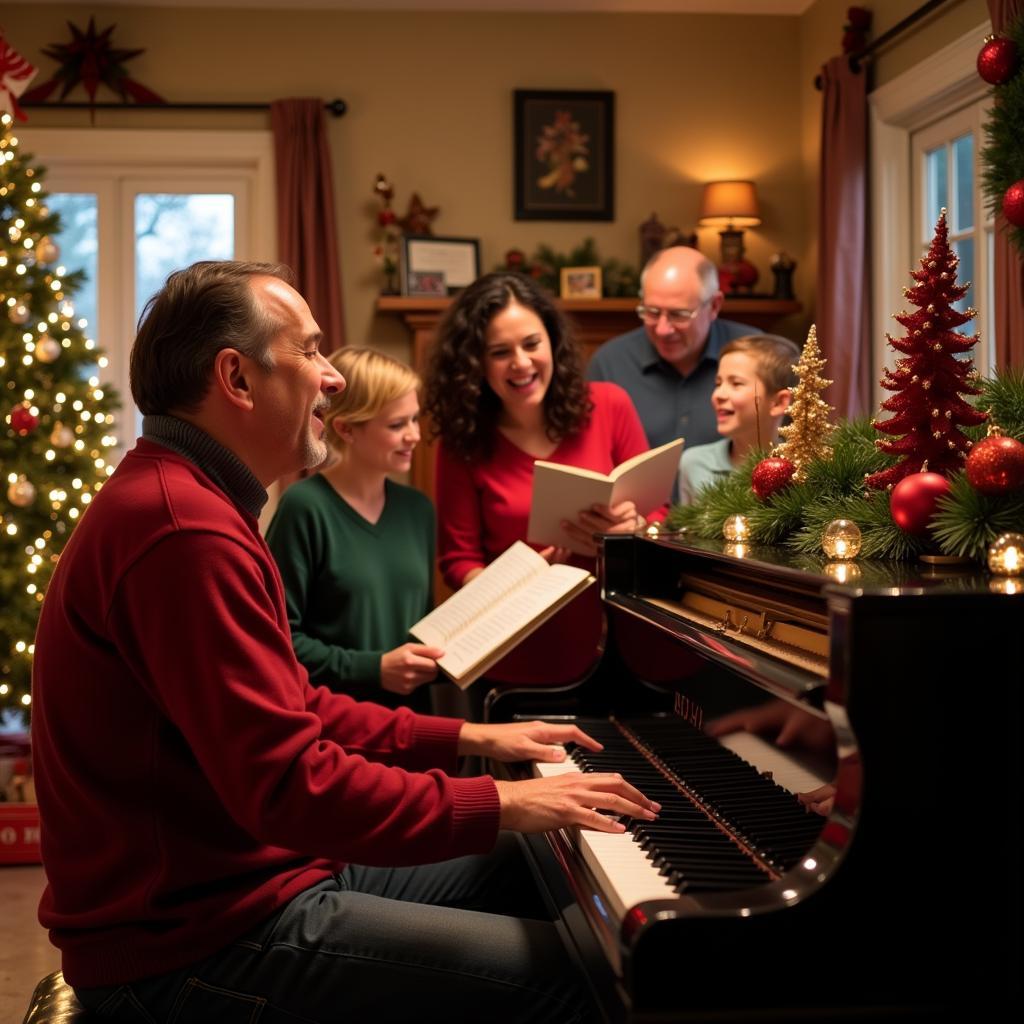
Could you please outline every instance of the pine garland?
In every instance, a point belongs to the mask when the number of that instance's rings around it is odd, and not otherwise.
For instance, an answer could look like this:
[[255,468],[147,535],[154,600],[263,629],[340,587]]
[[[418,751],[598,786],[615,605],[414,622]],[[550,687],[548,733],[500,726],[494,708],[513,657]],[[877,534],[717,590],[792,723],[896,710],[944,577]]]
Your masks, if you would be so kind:
[[[1004,194],[1009,187],[1024,178],[1024,132],[1021,128],[1024,123],[1024,68],[1018,66],[1017,72],[1006,82],[992,89],[995,99],[989,120],[985,124],[986,146],[981,150],[983,188],[988,200],[989,211],[994,215],[1001,212]],[[1016,44],[1020,62],[1024,64],[1024,17],[1014,22],[1004,34]],[[1018,251],[1024,254],[1024,229],[1008,225],[1011,242]]]
[[[665,525],[703,539],[720,539],[725,518],[739,512],[747,517],[753,545],[778,545],[808,556],[821,556],[821,533],[832,520],[845,517],[857,523],[862,533],[861,559],[911,560],[929,548],[930,540],[906,534],[892,519],[888,492],[864,489],[864,476],[885,470],[898,461],[875,447],[875,433],[868,420],[840,422],[827,437],[833,455],[808,462],[806,482],[792,484],[760,502],[751,489],[752,470],[766,452],[752,452],[736,471],[699,492],[693,505],[673,507]],[[952,493],[940,500],[939,509],[932,521],[931,539],[942,553],[984,561],[988,546],[1001,532],[1024,532],[1024,490],[994,497],[983,495],[971,488],[962,469],[950,475]],[[991,413],[1006,435],[1024,440],[1024,372],[1011,370],[977,382],[981,392],[976,406]],[[984,425],[963,430],[972,441],[984,437]]]

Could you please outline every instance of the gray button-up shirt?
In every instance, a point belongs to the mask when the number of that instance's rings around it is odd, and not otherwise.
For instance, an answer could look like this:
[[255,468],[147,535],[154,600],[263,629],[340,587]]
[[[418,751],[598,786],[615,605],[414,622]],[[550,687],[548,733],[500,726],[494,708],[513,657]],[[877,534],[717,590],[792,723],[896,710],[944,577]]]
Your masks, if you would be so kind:
[[587,368],[587,375],[590,380],[611,381],[623,387],[631,397],[638,412],[651,447],[657,447],[679,437],[685,438],[687,448],[718,441],[720,437],[711,402],[720,350],[730,339],[761,332],[750,326],[727,320],[717,319],[712,322],[702,358],[693,371],[685,377],[661,358],[642,326],[610,340],[596,351]]

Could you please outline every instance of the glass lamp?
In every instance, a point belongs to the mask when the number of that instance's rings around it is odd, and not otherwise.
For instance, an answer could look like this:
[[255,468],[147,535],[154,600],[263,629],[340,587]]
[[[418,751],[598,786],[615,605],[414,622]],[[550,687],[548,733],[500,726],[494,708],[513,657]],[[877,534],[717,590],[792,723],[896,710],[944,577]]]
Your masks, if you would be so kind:
[[704,185],[699,222],[701,226],[721,226],[721,264],[719,268],[720,286],[724,292],[751,291],[758,278],[757,268],[744,258],[743,233],[742,228],[758,226],[761,222],[755,184],[745,180],[713,181]]
[[1024,534],[1014,533],[1003,533],[990,546],[987,553],[987,561],[990,572],[1000,577],[1013,578],[1024,576]]
[[850,520],[838,519],[829,523],[823,531],[821,543],[825,553],[830,559],[848,560],[856,557],[860,550],[862,541],[861,532],[857,524]]
[[735,514],[730,516],[724,521],[723,528],[723,535],[726,541],[733,542],[746,542],[749,538],[749,526],[747,518],[741,514]]

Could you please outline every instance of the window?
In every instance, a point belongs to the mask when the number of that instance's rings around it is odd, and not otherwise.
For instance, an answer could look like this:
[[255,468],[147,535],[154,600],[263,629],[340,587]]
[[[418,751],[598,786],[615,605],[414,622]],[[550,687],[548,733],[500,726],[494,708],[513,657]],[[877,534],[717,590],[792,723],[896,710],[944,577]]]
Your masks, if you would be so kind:
[[913,180],[913,233],[919,254],[929,247],[941,209],[946,209],[950,245],[960,258],[958,273],[959,284],[970,285],[968,293],[955,307],[962,311],[973,305],[979,315],[960,330],[966,334],[981,333],[981,341],[970,353],[975,365],[984,376],[990,374],[994,366],[994,307],[991,269],[994,249],[993,221],[986,209],[985,199],[980,187],[981,170],[979,154],[984,142],[983,127],[989,100],[983,99],[913,133],[911,137]]
[[[980,313],[969,327],[980,332],[983,338],[971,355],[982,374],[992,373],[991,225],[979,194],[979,154],[988,88],[976,71],[978,41],[992,30],[987,21],[870,94],[872,322],[874,378],[880,378],[882,367],[895,362],[885,334],[893,331],[892,313],[906,307],[901,288],[910,284],[909,272],[917,269],[923,246],[930,242],[939,208],[945,205],[950,217],[950,236],[961,258],[960,280],[974,282],[970,302]],[[877,404],[890,394],[876,386]]]
[[99,375],[118,389],[122,403],[116,430],[122,452],[138,435],[142,422],[131,401],[128,373],[129,354],[138,319],[150,297],[170,273],[199,259],[272,259],[275,251],[272,146],[270,132],[91,131],[44,129],[21,131],[23,149],[48,169],[45,185],[51,206],[61,212],[60,262],[70,270],[84,269],[87,280],[72,298],[77,315],[88,320],[88,333],[105,352],[108,362]]

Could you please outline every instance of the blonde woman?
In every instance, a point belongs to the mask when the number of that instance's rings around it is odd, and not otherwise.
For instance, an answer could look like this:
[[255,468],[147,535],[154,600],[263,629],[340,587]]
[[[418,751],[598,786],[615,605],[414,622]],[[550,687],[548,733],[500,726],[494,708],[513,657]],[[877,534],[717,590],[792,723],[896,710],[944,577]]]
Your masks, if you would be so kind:
[[290,487],[282,497],[266,537],[282,574],[294,651],[314,682],[362,699],[429,712],[429,691],[418,689],[435,678],[441,649],[409,642],[407,629],[431,608],[435,519],[432,504],[422,493],[388,478],[407,471],[419,439],[419,378],[410,368],[369,348],[343,348],[329,359],[348,385],[332,398],[324,414],[327,438],[336,457],[321,472]]

